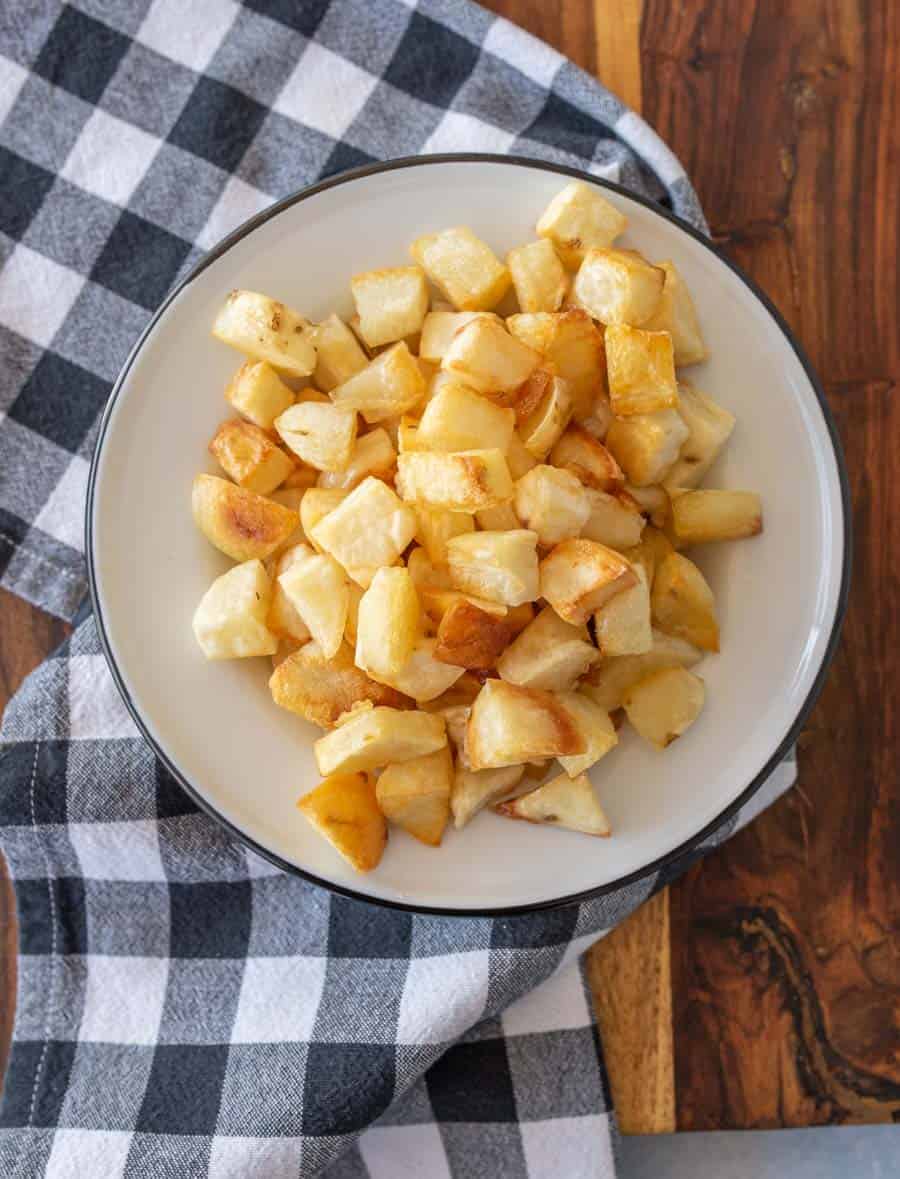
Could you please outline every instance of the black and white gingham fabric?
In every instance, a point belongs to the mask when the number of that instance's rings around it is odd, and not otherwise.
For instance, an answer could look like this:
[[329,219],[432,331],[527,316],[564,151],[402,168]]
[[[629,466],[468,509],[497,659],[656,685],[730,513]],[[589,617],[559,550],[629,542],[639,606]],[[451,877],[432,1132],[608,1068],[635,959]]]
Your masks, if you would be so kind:
[[[247,1179],[447,1177],[606,1179],[614,1174],[614,1118],[579,959],[582,950],[666,881],[656,875],[595,903],[525,919],[457,921],[400,914],[337,898],[276,870],[235,844],[193,806],[144,745],[113,688],[89,617],[65,646],[27,681],[5,716],[0,764],[0,842],[15,879],[20,925],[17,1021],[0,1114],[0,1175],[60,1179]],[[655,197],[698,226],[703,214],[678,162],[640,118],[551,49],[465,0],[102,0],[8,0],[0,18],[0,584],[64,618],[73,618],[85,593],[82,548],[83,497],[99,413],[128,349],[170,286],[219,238],[272,200],[325,175],[375,159],[452,150],[507,151],[572,163]],[[768,804],[794,777],[790,761],[708,847]]]

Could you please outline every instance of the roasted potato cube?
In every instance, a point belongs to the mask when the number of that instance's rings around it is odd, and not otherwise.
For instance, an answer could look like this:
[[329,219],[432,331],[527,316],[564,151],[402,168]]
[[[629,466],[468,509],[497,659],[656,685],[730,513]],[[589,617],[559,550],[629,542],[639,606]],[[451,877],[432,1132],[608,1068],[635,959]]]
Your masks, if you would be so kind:
[[556,312],[562,304],[568,289],[568,280],[563,267],[550,240],[542,238],[511,250],[507,255],[507,264],[520,308],[524,312]]
[[477,770],[518,764],[534,759],[585,753],[587,743],[570,715],[554,695],[548,692],[516,686],[501,680],[488,679],[472,706],[466,737],[466,750],[472,768]]
[[687,488],[696,487],[704,477],[726,444],[735,426],[735,417],[705,394],[683,382],[679,384],[679,414],[687,428],[688,434],[681,448],[680,454],[666,476],[665,486],[675,488]]
[[570,690],[579,678],[599,659],[599,654],[589,639],[587,628],[564,622],[549,605],[533,619],[505,650],[497,662],[497,670],[503,680],[524,687],[555,691]]
[[510,818],[521,819],[534,823],[552,825],[594,836],[607,837],[611,834],[611,827],[596,797],[589,779],[584,773],[573,778],[564,773],[540,787],[509,802],[498,804],[495,808],[496,812]]
[[420,451],[399,454],[396,487],[402,500],[444,510],[470,513],[510,501],[514,490],[508,466],[501,450],[494,448],[451,453]]
[[627,218],[595,189],[580,181],[571,181],[553,198],[539,219],[536,228],[539,236],[549,238],[563,262],[571,270],[577,269],[589,249],[607,247],[626,229]]
[[595,319],[606,325],[642,325],[658,308],[665,279],[665,271],[649,263],[638,252],[629,250],[598,249],[589,251],[576,274],[573,286],[573,293],[577,301]]
[[[315,469],[296,462],[291,471],[283,482],[280,491],[302,491],[315,486],[319,473]],[[270,498],[275,498],[277,502],[283,502],[276,493],[270,493]]]
[[448,746],[433,753],[397,764],[388,765],[379,776],[376,791],[377,801],[385,817],[428,846],[439,846],[450,814],[450,795],[453,779],[453,761]]
[[436,565],[446,564],[446,543],[453,537],[474,531],[475,525],[472,514],[431,508],[418,503],[414,508],[418,523],[416,538],[425,549],[431,562]]
[[425,397],[425,380],[416,360],[405,342],[401,341],[381,353],[364,368],[330,393],[335,406],[348,410],[359,411],[368,423],[373,424],[390,417],[408,412]]
[[416,545],[410,551],[407,557],[407,567],[419,591],[426,585],[447,589],[452,589],[449,573],[440,562],[432,562],[427,550],[420,545]]
[[507,606],[470,594],[464,594],[458,590],[430,583],[419,586],[420,602],[426,618],[425,630],[436,635],[437,629],[448,610],[461,600],[467,601],[478,608],[498,618],[505,618],[507,614]]
[[497,320],[496,316],[490,312],[468,311],[457,312],[450,310],[438,310],[427,313],[422,327],[418,359],[439,364],[457,331],[474,319],[480,316],[485,316]]
[[304,561],[311,551],[307,545],[299,543],[281,553],[275,562],[272,574],[272,593],[267,618],[268,629],[280,639],[291,639],[299,643],[305,643],[311,637],[309,629],[279,583],[278,578],[296,563]]
[[327,659],[333,657],[341,646],[349,608],[349,589],[345,572],[331,556],[314,552],[310,549],[304,554],[297,553],[301,546],[297,546],[295,558],[284,572],[279,575],[278,583],[291,604],[300,616]]
[[443,717],[419,711],[405,711],[379,706],[353,715],[338,727],[316,741],[313,749],[321,775],[372,769],[396,762],[402,762],[434,752],[448,744]]
[[606,347],[610,402],[613,413],[618,416],[653,413],[667,409],[676,409],[679,403],[671,337],[665,332],[652,332],[622,324],[609,326],[606,331]]
[[572,415],[573,407],[572,399],[566,382],[560,378],[554,377],[543,400],[537,405],[519,427],[519,435],[527,451],[540,462],[544,460],[558,441],[568,425]]
[[476,512],[475,519],[480,529],[486,531],[504,531],[520,529],[522,526],[511,503],[507,503]]
[[406,567],[400,566],[379,568],[360,602],[357,625],[356,665],[376,678],[391,680],[399,673],[411,655],[420,631],[420,606],[415,586]]
[[387,841],[387,824],[376,799],[376,786],[372,776],[365,773],[341,773],[328,778],[298,801],[298,808],[321,835],[325,837],[351,866],[359,873],[370,871],[379,864]]
[[639,579],[634,585],[611,598],[594,615],[595,634],[597,645],[603,656],[619,656],[643,654],[652,649],[651,616],[649,586],[645,570],[641,564],[631,566]]
[[661,485],[651,485],[639,488],[626,483],[624,490],[628,497],[636,503],[642,515],[658,528],[664,525],[669,515],[670,507],[669,495]]
[[580,689],[606,712],[612,712],[622,707],[626,692],[634,684],[654,671],[671,667],[691,667],[698,664],[704,653],[692,644],[654,629],[652,633],[652,647],[646,654],[604,658],[591,668]]
[[540,594],[553,608],[561,618],[576,625],[584,625],[592,613],[617,594],[636,583],[636,573],[620,554],[598,542],[582,539],[572,539],[559,543],[540,564]]
[[482,395],[490,400],[499,407],[513,410],[517,426],[526,420],[545,399],[550,392],[556,375],[552,367],[547,364],[542,364],[533,370],[530,376],[520,385],[513,389],[500,392],[486,392]]
[[621,493],[614,495],[592,489],[586,489],[591,511],[580,532],[583,537],[619,550],[631,547],[639,543],[645,523],[644,518],[629,497]]
[[704,361],[708,354],[701,332],[695,307],[688,288],[672,262],[667,261],[657,264],[666,273],[662,294],[656,312],[642,325],[650,331],[667,331],[673,339],[675,364],[680,367]]
[[584,309],[571,309],[557,314],[544,313],[522,314],[509,317],[506,322],[508,330],[529,346],[541,353],[553,367],[557,375],[567,382],[573,402],[573,413],[576,420],[581,420],[595,412],[597,400],[606,396],[606,366],[603,336]]
[[416,445],[416,449],[449,452],[473,450],[498,449],[505,454],[515,427],[515,414],[513,410],[498,407],[485,397],[459,384],[443,386],[426,405],[419,423]]
[[550,463],[575,475],[585,486],[612,493],[624,485],[624,474],[615,459],[603,443],[582,426],[571,423],[554,446],[549,455]]
[[669,409],[654,413],[615,419],[610,425],[605,444],[625,473],[630,483],[639,487],[661,482],[676,462],[681,447],[688,435],[688,428],[677,410]]
[[259,427],[268,430],[272,429],[274,420],[294,403],[295,397],[293,391],[282,381],[273,367],[262,361],[245,361],[237,371],[225,391],[225,396],[232,406]]
[[310,488],[304,493],[300,503],[300,520],[305,536],[317,551],[322,551],[320,547],[312,538],[311,534],[318,522],[347,498],[349,491],[344,489],[334,489]]
[[673,551],[673,547],[665,533],[652,525],[647,525],[642,534],[640,541],[637,545],[621,548],[622,555],[633,564],[640,565],[646,573],[648,584],[652,586],[656,569],[663,558]]
[[537,465],[515,484],[515,510],[524,528],[537,532],[539,544],[551,546],[565,539],[578,536],[592,511],[588,491],[574,474],[548,465]]
[[271,500],[216,476],[200,474],[195,477],[192,492],[192,509],[195,522],[200,530],[213,545],[232,559],[239,562],[266,558],[294,533],[299,524],[298,514]]
[[574,691],[567,691],[559,694],[560,701],[574,719],[586,741],[585,754],[560,757],[560,763],[569,778],[575,778],[586,772],[619,743],[616,731],[608,714],[589,697]]
[[515,389],[525,382],[540,362],[541,356],[509,333],[498,319],[485,317],[476,317],[457,331],[448,345],[441,363],[443,371],[453,374],[458,380],[480,393],[501,393]]
[[476,670],[490,670],[496,665],[497,659],[511,641],[512,635],[505,618],[481,609],[465,598],[461,597],[446,610],[439,624],[434,655],[437,660],[458,667]]
[[252,423],[234,419],[222,423],[209,443],[209,450],[226,473],[240,486],[263,495],[268,495],[281,484],[294,467],[294,461],[272,441],[264,431]]
[[456,227],[420,237],[411,244],[410,251],[414,259],[425,271],[428,277],[457,310],[490,310],[500,301],[510,286],[510,274],[490,248],[467,227]]
[[400,454],[425,448],[420,446],[418,441],[419,419],[412,415],[402,415],[399,420],[397,435],[397,449]]
[[376,683],[355,666],[352,649],[344,642],[333,657],[328,660],[317,642],[309,642],[278,665],[270,679],[269,684],[274,703],[325,729],[333,728],[342,716],[350,712],[363,701],[399,709],[407,702],[401,694],[389,686]]
[[313,329],[313,339],[317,352],[317,362],[313,377],[315,383],[321,390],[328,392],[348,380],[368,365],[368,358],[353,332],[336,314],[331,314]]
[[359,318],[359,329],[363,339],[370,348],[406,339],[420,332],[429,306],[428,288],[424,272],[416,266],[374,270],[354,275],[350,285]]
[[657,670],[636,683],[625,693],[624,706],[628,719],[640,735],[662,750],[680,736],[693,724],[702,710],[705,699],[705,686],[701,679],[682,667]]
[[347,466],[340,472],[324,471],[320,474],[317,481],[320,488],[334,488],[351,490],[370,475],[385,479],[392,475],[397,456],[396,451],[386,430],[381,426],[357,438]]
[[275,428],[285,444],[307,464],[319,470],[342,471],[349,464],[356,438],[357,426],[357,415],[335,405],[315,402],[302,402],[293,406],[275,420]]
[[481,810],[510,795],[522,781],[525,769],[524,765],[518,765],[475,771],[457,764],[451,791],[450,805],[455,827],[460,830]]
[[351,579],[348,583],[349,596],[347,621],[345,628],[345,640],[355,648],[358,630],[359,606],[365,591]]
[[367,589],[377,568],[393,565],[415,535],[417,521],[412,509],[403,503],[391,488],[379,479],[369,476],[307,533],[313,543],[334,557],[360,586]]
[[672,552],[661,561],[657,568],[651,592],[651,606],[653,622],[658,629],[687,641],[704,650],[715,652],[719,650],[719,631],[713,594],[703,575],[696,565],[680,553]]
[[435,658],[436,639],[420,637],[407,661],[396,675],[391,677],[390,685],[405,696],[411,697],[420,705],[436,699],[449,691],[464,673],[464,669],[440,661]]
[[447,545],[447,562],[452,582],[460,591],[509,606],[516,606],[533,601],[539,596],[539,575],[537,553],[537,534],[531,530],[519,529],[503,532],[482,531],[452,538]]
[[744,538],[759,534],[762,530],[762,507],[759,495],[752,491],[710,490],[689,491],[673,500],[671,505],[672,523],[676,534],[685,545]]
[[205,593],[194,614],[193,629],[197,641],[207,659],[216,660],[274,654],[279,643],[266,624],[271,596],[270,580],[261,561],[253,559],[234,567],[216,579]]
[[267,296],[246,290],[233,290],[227,297],[213,324],[212,334],[216,338],[255,360],[264,361],[273,366],[280,373],[294,377],[306,376],[312,373],[316,365],[316,351],[313,341],[313,329],[308,320],[283,304]]
[[518,480],[537,464],[538,460],[527,450],[518,432],[513,432],[506,454],[507,463],[513,480]]

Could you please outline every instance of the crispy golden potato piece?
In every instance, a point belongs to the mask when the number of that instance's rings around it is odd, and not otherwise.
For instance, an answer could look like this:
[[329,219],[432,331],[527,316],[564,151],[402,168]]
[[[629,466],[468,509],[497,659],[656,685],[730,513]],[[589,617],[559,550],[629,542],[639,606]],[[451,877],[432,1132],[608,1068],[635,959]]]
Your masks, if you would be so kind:
[[313,339],[317,353],[317,364],[312,377],[318,388],[327,392],[347,381],[368,364],[368,358],[353,332],[336,314],[332,314],[313,328]]
[[262,429],[250,422],[233,419],[222,423],[209,443],[209,451],[227,474],[240,486],[263,495],[268,495],[280,485],[296,465],[294,460],[278,447]]
[[401,566],[379,568],[360,601],[357,624],[356,661],[358,667],[377,678],[391,680],[399,674],[411,655],[420,631],[420,607],[415,585],[407,569]]
[[496,320],[497,318],[492,312],[439,310],[433,310],[426,315],[422,328],[419,351],[419,359],[432,363],[440,363],[455,334],[473,319],[482,316],[487,316]]
[[274,368],[263,361],[245,361],[237,371],[225,391],[225,397],[234,408],[262,429],[271,430],[276,418],[294,404],[295,394],[280,378]]
[[576,682],[599,657],[599,653],[590,641],[586,627],[573,625],[562,620],[551,607],[547,606],[529,623],[506,649],[497,661],[497,670],[503,680],[524,687],[555,691],[572,689]]
[[441,363],[443,371],[452,374],[456,379],[480,393],[503,393],[517,388],[525,382],[541,361],[540,355],[510,334],[498,319],[478,316],[460,328],[454,335],[445,352]]
[[539,544],[553,546],[566,538],[578,537],[591,512],[591,505],[588,492],[576,476],[568,471],[544,464],[535,467],[515,484],[515,511],[523,526],[537,533]]
[[518,432],[527,451],[538,461],[543,461],[559,440],[569,423],[573,410],[573,404],[567,383],[559,377],[554,377],[547,392],[541,401],[521,423]]
[[447,560],[450,577],[454,586],[463,592],[508,606],[516,606],[533,601],[539,596],[539,572],[536,546],[537,534],[530,530],[521,529],[507,532],[477,532],[452,538],[447,544]]
[[628,219],[595,189],[580,181],[572,181],[553,198],[539,219],[536,228],[539,236],[549,238],[563,262],[571,270],[577,269],[590,249],[610,246],[626,227]]
[[283,304],[265,295],[245,290],[233,290],[227,297],[213,324],[212,334],[216,338],[255,360],[264,361],[271,365],[279,372],[292,377],[303,377],[312,373],[316,365],[316,351],[313,341],[313,328],[308,320]]
[[410,251],[414,259],[424,270],[431,281],[457,310],[490,310],[497,304],[509,288],[510,274],[490,248],[467,227],[456,227],[420,237],[411,244]]
[[515,414],[513,410],[499,407],[483,396],[459,384],[444,385],[426,405],[419,423],[415,449],[445,452],[458,452],[471,450],[498,449],[505,454],[515,427]]
[[376,791],[377,802],[388,820],[400,826],[417,839],[429,846],[439,846],[450,814],[450,794],[453,778],[453,761],[448,746],[430,754],[397,764],[388,765],[379,776]]
[[327,489],[334,488],[351,490],[370,475],[386,480],[392,478],[396,464],[397,454],[387,431],[381,426],[357,438],[347,466],[340,472],[323,471],[318,477],[317,486]]
[[472,706],[466,737],[466,750],[472,768],[477,770],[518,764],[540,758],[585,753],[587,743],[571,717],[552,693],[516,686],[501,680],[488,679]]
[[367,872],[376,867],[380,861],[387,841],[387,823],[377,803],[374,777],[365,773],[341,773],[327,778],[317,787],[301,798],[297,804],[299,810],[315,828],[358,873]]
[[588,252],[575,277],[573,288],[574,297],[593,317],[606,325],[641,325],[654,314],[659,305],[665,280],[665,271],[649,263],[636,250],[596,249]]
[[490,508],[481,510],[475,513],[475,521],[482,531],[504,531],[520,529],[522,525],[511,503],[506,503]]
[[555,314],[540,312],[510,316],[506,322],[508,330],[525,343],[543,355],[558,376],[567,382],[573,403],[573,415],[578,422],[595,413],[598,400],[605,399],[607,392],[606,363],[603,336],[586,311],[580,308],[573,308]]
[[619,656],[643,654],[652,649],[652,636],[649,585],[644,567],[639,563],[631,566],[637,576],[637,583],[608,600],[594,615],[594,629],[598,648],[604,656]]
[[446,543],[455,536],[461,535],[474,531],[475,523],[471,514],[431,508],[421,504],[415,504],[414,509],[418,523],[416,538],[425,549],[431,562],[436,565],[446,564]]
[[685,545],[746,538],[761,533],[763,528],[761,500],[757,492],[709,489],[689,491],[673,500],[671,505],[672,523],[675,533]]
[[669,409],[653,413],[613,419],[607,434],[606,445],[625,473],[630,483],[640,487],[662,482],[678,460],[679,452],[689,433],[688,428],[677,410]]
[[665,484],[667,488],[695,488],[705,476],[729,439],[736,422],[735,416],[719,405],[711,398],[686,382],[679,382],[679,414],[689,432],[681,447],[679,456],[666,475]]
[[608,714],[594,700],[580,692],[568,691],[559,693],[559,700],[573,718],[586,742],[585,753],[578,755],[564,756],[559,759],[561,766],[569,778],[576,778],[587,771],[618,744],[618,738],[615,728]]
[[193,616],[193,629],[196,640],[207,659],[216,660],[275,654],[278,641],[266,625],[271,595],[270,580],[260,560],[250,560],[229,570],[214,581],[201,600]]
[[303,643],[309,640],[311,636],[309,629],[279,583],[279,577],[290,569],[294,564],[304,561],[310,552],[309,547],[301,542],[282,552],[275,561],[272,573],[272,595],[267,617],[267,628],[280,639],[290,639],[298,643]]
[[605,712],[610,713],[622,707],[627,690],[641,679],[655,671],[671,667],[691,667],[698,664],[704,653],[691,643],[654,629],[652,633],[652,647],[646,654],[603,658],[591,668],[581,686],[581,691],[588,696]]
[[717,652],[719,648],[719,631],[713,594],[703,575],[696,565],[680,553],[672,552],[663,559],[657,568],[651,592],[651,604],[653,623],[659,629],[671,635],[682,638],[703,650]]
[[357,274],[352,277],[350,285],[359,318],[359,329],[363,339],[370,348],[403,340],[420,332],[429,306],[428,286],[424,272],[416,266],[379,269]]
[[399,454],[396,487],[401,498],[406,501],[448,511],[474,513],[479,510],[510,501],[513,497],[513,483],[503,452],[497,448],[450,453],[426,451],[417,451]]
[[269,499],[212,475],[200,474],[195,477],[192,492],[192,509],[195,522],[200,530],[215,547],[237,562],[266,558],[294,533],[299,524],[298,514]]
[[561,262],[550,240],[542,238],[511,250],[507,255],[507,264],[520,308],[524,312],[555,312],[560,308],[568,290],[568,280]]
[[613,413],[618,416],[653,413],[667,409],[677,409],[679,402],[671,337],[665,332],[652,332],[622,324],[608,326],[605,336],[610,403]]
[[581,531],[583,537],[619,550],[638,545],[646,521],[629,495],[621,491],[611,494],[591,488],[585,490],[588,498],[590,511]]
[[563,774],[531,792],[511,801],[499,804],[494,808],[496,812],[510,818],[525,820],[534,823],[552,825],[594,836],[607,837],[611,834],[611,828],[607,818],[595,796],[593,788],[587,776],[582,774],[573,778]]
[[704,343],[695,307],[687,286],[672,262],[665,261],[658,264],[666,275],[658,308],[643,326],[649,330],[669,332],[673,340],[675,365],[682,366],[697,363],[706,359],[708,352]]
[[483,610],[464,598],[459,598],[446,610],[439,624],[434,655],[439,661],[463,668],[478,670],[489,670],[495,666],[498,658],[511,641],[513,635],[505,618]]
[[[295,465],[284,481],[280,489],[281,492],[292,491],[302,491],[315,486],[319,473],[315,469],[295,461]],[[271,497],[276,499],[276,502],[284,502],[278,497],[278,493],[272,493]]]
[[415,515],[384,482],[369,476],[306,533],[311,541],[334,557],[360,586],[367,589],[377,568],[393,565],[415,535],[417,523]]
[[457,764],[449,800],[455,828],[461,829],[481,810],[507,797],[519,787],[526,767],[519,765],[476,771]]
[[655,576],[656,568],[663,558],[673,551],[673,547],[664,532],[651,525],[647,525],[644,530],[639,544],[621,550],[623,556],[634,565],[641,565],[645,572],[648,583],[651,587]]
[[613,456],[603,443],[582,426],[573,423],[569,425],[552,449],[549,458],[550,463],[573,474],[586,486],[608,492],[616,491],[624,485],[624,474]]
[[331,659],[327,659],[317,643],[309,642],[279,664],[268,683],[275,704],[325,729],[334,727],[341,716],[350,712],[363,701],[375,705],[401,709],[410,702],[392,687],[376,683],[355,666],[352,649],[344,642]]
[[395,762],[402,762],[431,753],[445,746],[447,742],[444,719],[439,716],[419,711],[404,711],[380,706],[357,713],[315,742],[313,748],[320,773],[324,776],[334,773],[373,769]]
[[681,666],[656,671],[636,683],[625,693],[624,706],[628,719],[640,735],[662,750],[680,736],[693,724],[702,710],[705,700],[705,686],[701,679]]
[[591,614],[616,594],[635,584],[636,575],[630,565],[615,551],[597,542],[581,539],[572,539],[559,543],[540,564],[540,593],[561,618],[576,625],[585,625]]
[[290,603],[298,613],[327,658],[333,657],[342,644],[349,608],[349,586],[346,574],[340,565],[329,555],[317,553],[305,546],[296,546],[294,559],[286,570],[279,575],[279,585]]
[[518,480],[537,464],[538,460],[527,450],[518,432],[513,432],[506,455],[507,463],[514,482]]
[[293,406],[275,420],[275,428],[282,440],[303,462],[319,470],[342,471],[349,465],[356,438],[357,420],[355,412],[349,412],[334,405],[305,401]]
[[403,340],[382,352],[363,369],[330,392],[335,406],[345,410],[359,411],[368,424],[375,424],[393,416],[407,413],[425,399],[426,381],[416,360]]

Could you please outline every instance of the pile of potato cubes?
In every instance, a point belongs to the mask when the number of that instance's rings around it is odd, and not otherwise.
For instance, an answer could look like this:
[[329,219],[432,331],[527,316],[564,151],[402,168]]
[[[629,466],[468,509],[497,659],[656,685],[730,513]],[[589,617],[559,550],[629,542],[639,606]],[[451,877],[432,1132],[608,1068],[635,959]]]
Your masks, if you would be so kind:
[[[230,293],[216,319],[212,334],[247,357],[225,392],[237,416],[223,423],[208,446],[223,474],[198,474],[193,487],[193,518],[208,540],[237,564],[212,584],[193,617],[196,638],[208,659],[271,656],[274,703],[326,730],[313,746],[322,782],[299,799],[299,809],[357,871],[378,865],[391,821],[428,845],[439,845],[449,819],[462,829],[480,810],[600,836],[611,830],[586,773],[615,747],[622,712],[640,735],[661,749],[689,729],[704,705],[704,683],[688,669],[720,645],[714,597],[700,569],[683,552],[692,544],[751,536],[761,530],[760,498],[752,492],[696,489],[733,432],[733,415],[676,374],[707,355],[692,299],[675,265],[612,246],[627,220],[595,187],[573,181],[555,197],[536,223],[536,239],[508,252],[505,263],[467,227],[419,236],[410,247],[415,264],[356,274],[350,282],[356,313],[346,322],[333,313],[316,325],[276,299],[242,289]],[[540,785],[553,758],[562,771]]]

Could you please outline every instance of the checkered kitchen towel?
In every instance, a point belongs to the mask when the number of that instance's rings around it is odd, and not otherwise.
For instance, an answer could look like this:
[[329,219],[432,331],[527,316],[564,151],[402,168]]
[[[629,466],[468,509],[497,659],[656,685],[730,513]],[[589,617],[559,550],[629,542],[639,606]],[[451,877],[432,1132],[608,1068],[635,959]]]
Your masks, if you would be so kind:
[[[271,867],[233,842],[189,801],[142,742],[110,681],[90,618],[67,645],[32,676],[7,711],[0,774],[0,841],[15,878],[20,924],[17,1022],[0,1118],[0,1174],[15,1177],[281,1179],[327,1174],[331,1179],[490,1176],[494,1179],[609,1177],[614,1172],[614,1119],[579,961],[582,950],[665,881],[655,875],[599,901],[531,918],[451,920],[398,913],[335,897]],[[63,617],[72,618],[83,596],[82,500],[99,412],[132,343],[168,289],[223,234],[273,200],[316,178],[375,159],[448,150],[508,151],[575,164],[658,198],[695,225],[704,225],[694,193],[675,159],[642,121],[551,49],[463,0],[250,0],[242,7],[230,0],[6,0],[0,17],[0,584]],[[787,762],[752,803],[753,814],[784,789],[793,776]],[[718,831],[710,846],[752,815],[749,808]]]

